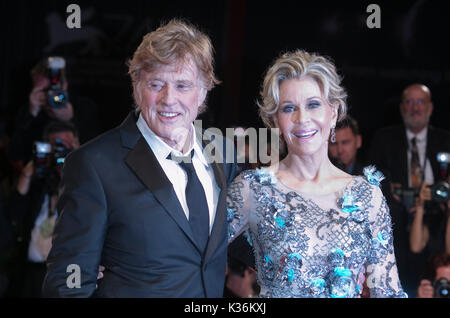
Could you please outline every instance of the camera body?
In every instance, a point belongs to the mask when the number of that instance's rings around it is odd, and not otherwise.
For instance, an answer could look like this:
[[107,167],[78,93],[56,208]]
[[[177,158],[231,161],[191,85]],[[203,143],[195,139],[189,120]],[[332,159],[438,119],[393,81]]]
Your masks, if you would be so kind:
[[36,141],[33,145],[33,157],[35,168],[35,173],[38,178],[41,179],[45,178],[50,172],[52,160],[52,148],[51,144],[46,142]]
[[65,158],[70,152],[72,149],[66,147],[63,143],[61,139],[57,138],[55,142],[54,146],[47,142],[36,141],[34,144],[33,151],[36,174],[37,177],[41,179],[48,179],[52,177],[52,175],[59,175],[60,170],[64,164]]
[[434,298],[450,298],[450,285],[449,281],[446,278],[442,278],[434,282],[433,286],[434,288]]
[[47,60],[48,76],[50,83],[50,87],[46,90],[48,105],[52,108],[57,109],[65,107],[68,101],[68,94],[63,88],[63,81],[64,77],[63,74],[65,67],[65,59],[61,57],[49,57]]

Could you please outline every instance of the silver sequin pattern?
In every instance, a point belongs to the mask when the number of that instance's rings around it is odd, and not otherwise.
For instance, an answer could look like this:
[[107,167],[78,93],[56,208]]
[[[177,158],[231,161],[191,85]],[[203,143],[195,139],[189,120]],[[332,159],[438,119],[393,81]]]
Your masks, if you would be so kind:
[[391,221],[387,204],[379,188],[362,177],[355,177],[342,192],[325,197],[333,202],[324,205],[321,199],[315,199],[286,187],[267,168],[245,171],[235,179],[228,190],[227,205],[229,228],[229,241],[244,232],[248,233],[255,255],[258,282],[261,287],[260,297],[328,297],[337,298],[360,297],[365,280],[372,297],[407,297],[402,288],[398,276],[394,254]]

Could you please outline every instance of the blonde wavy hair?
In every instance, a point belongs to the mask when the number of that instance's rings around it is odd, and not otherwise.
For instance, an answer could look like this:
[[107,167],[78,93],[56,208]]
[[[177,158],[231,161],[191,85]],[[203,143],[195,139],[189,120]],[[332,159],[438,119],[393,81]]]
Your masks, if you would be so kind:
[[309,77],[315,80],[318,84],[326,101],[332,106],[336,107],[338,112],[338,122],[345,118],[347,111],[347,106],[346,102],[347,94],[345,90],[341,85],[341,78],[337,73],[335,66],[328,58],[301,50],[297,50],[292,52],[288,52],[281,55],[266,72],[260,94],[261,100],[258,104],[260,116],[267,128],[271,128],[275,127],[273,116],[278,111],[279,103],[279,89],[282,82],[289,79],[300,79],[305,77]]

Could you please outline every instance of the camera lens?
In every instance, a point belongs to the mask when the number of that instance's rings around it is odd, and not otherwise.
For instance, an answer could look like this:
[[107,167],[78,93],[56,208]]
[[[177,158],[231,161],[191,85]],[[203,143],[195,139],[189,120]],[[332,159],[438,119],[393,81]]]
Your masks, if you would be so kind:
[[447,202],[449,199],[450,189],[450,185],[446,182],[445,181],[441,181],[436,184],[431,188],[432,200],[436,202],[443,203]]
[[66,104],[68,99],[67,97],[67,93],[62,89],[56,88],[58,89],[50,89],[48,92],[48,102],[51,107],[57,109],[65,107]]
[[435,282],[435,298],[449,298],[450,296],[449,291],[450,293],[450,285],[448,280],[444,278],[442,278]]

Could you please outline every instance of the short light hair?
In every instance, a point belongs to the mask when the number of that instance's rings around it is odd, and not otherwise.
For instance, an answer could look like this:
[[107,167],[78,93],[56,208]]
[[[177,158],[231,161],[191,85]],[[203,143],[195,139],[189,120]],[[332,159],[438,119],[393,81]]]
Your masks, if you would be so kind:
[[[145,35],[140,45],[134,53],[132,59],[127,62],[129,70],[128,71],[134,85],[140,86],[143,71],[149,73],[163,66],[171,65],[175,66],[180,63],[193,61],[199,72],[199,77],[202,87],[208,91],[212,89],[214,85],[221,83],[216,78],[214,72],[214,67],[213,48],[209,37],[194,26],[188,22],[177,19],[173,19],[166,24],[161,26],[156,30]],[[137,111],[139,107],[135,97]],[[203,108],[207,107],[203,104]]]
[[279,103],[279,92],[281,83],[285,80],[292,79],[300,79],[308,76],[317,82],[326,101],[331,105],[336,107],[338,112],[338,122],[346,117],[347,109],[346,99],[347,95],[345,90],[341,85],[341,78],[337,73],[335,66],[330,59],[316,54],[312,54],[302,50],[297,50],[292,52],[288,52],[280,56],[267,71],[264,78],[262,90],[260,93],[261,99],[258,103],[260,116],[266,126],[272,129],[275,125],[273,116],[278,111]]

